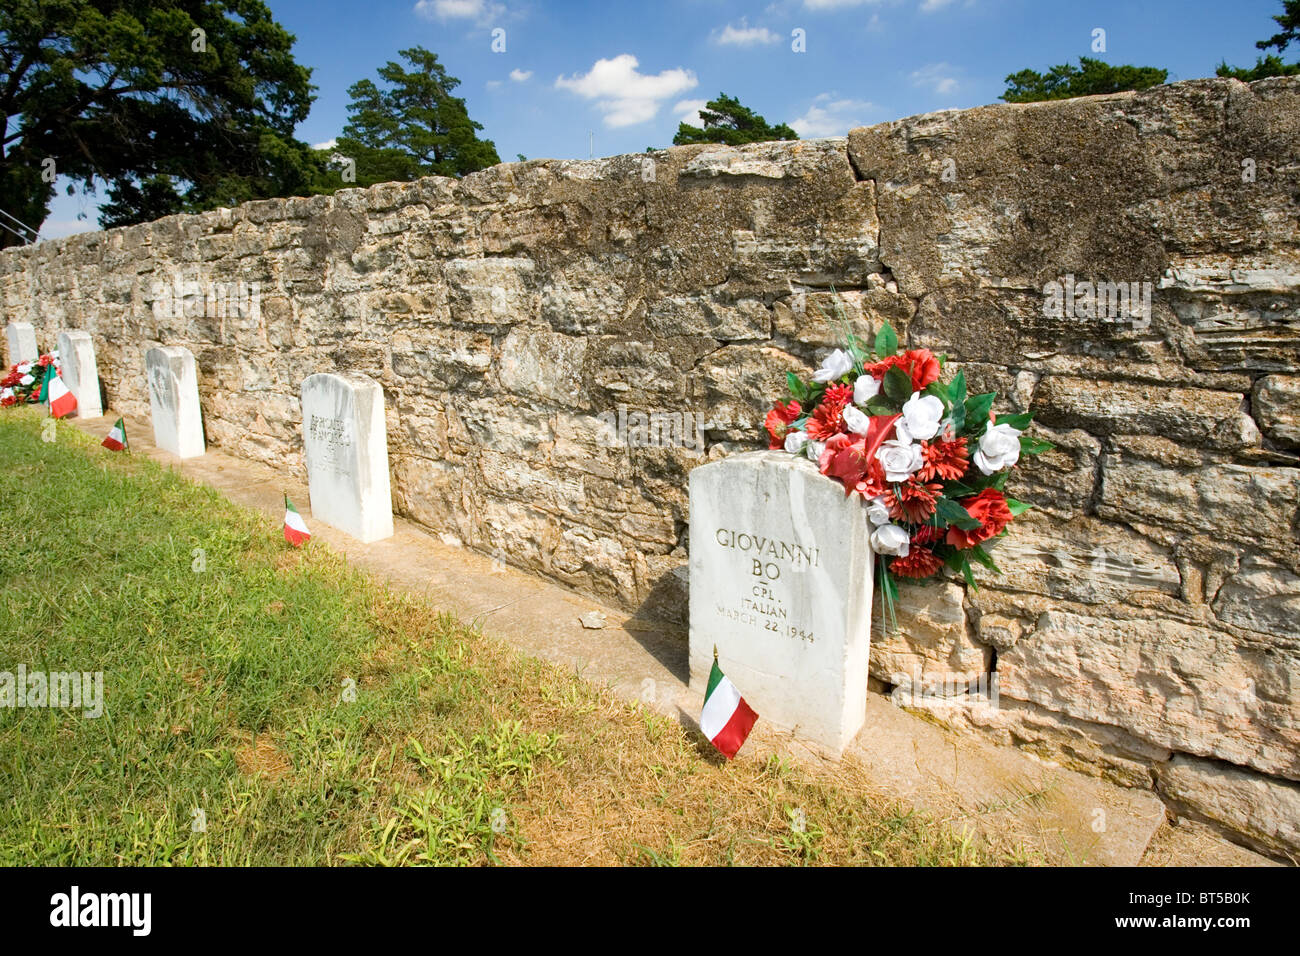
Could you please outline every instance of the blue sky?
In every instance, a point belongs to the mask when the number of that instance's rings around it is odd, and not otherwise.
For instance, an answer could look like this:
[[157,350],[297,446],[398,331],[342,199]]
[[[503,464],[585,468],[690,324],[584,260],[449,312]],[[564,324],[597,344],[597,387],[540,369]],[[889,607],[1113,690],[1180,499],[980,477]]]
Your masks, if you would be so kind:
[[[669,145],[678,123],[720,92],[735,96],[772,122],[787,121],[803,136],[839,135],[852,128],[934,110],[998,102],[1007,74],[1028,67],[1039,70],[1083,56],[1167,68],[1171,81],[1212,75],[1219,61],[1251,66],[1258,54],[1254,42],[1275,33],[1279,0],[1096,0],[779,0],[773,3],[703,0],[267,0],[277,20],[297,36],[295,58],[312,69],[318,97],[297,136],[315,145],[331,140],[346,122],[347,87],[412,45],[432,49],[462,85],[457,91],[504,159],[603,156]],[[95,196],[63,196],[63,183],[41,235],[49,237],[96,228]],[[1105,53],[1092,51],[1096,29],[1104,30]],[[803,31],[805,53],[792,50],[795,30]]]

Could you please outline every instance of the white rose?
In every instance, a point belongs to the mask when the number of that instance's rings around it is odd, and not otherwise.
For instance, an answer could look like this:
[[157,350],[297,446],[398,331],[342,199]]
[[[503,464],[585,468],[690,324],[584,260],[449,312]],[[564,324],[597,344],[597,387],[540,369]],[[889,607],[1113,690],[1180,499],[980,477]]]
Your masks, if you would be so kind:
[[1020,431],[1006,424],[996,425],[990,424],[981,438],[977,449],[971,457],[974,462],[986,476],[1016,464],[1020,454]]
[[870,428],[870,418],[853,405],[845,406],[842,415],[845,425],[849,432],[861,435],[866,435]]
[[5,387],[0,393],[0,399],[5,399],[13,397],[14,393],[11,387]]
[[879,527],[890,523],[890,516],[889,509],[883,497],[878,496],[871,499],[867,504],[867,515],[868,519],[873,526]]
[[896,439],[883,442],[876,454],[884,469],[886,480],[891,483],[899,483],[905,481],[924,464],[923,450],[920,445]]
[[913,392],[911,398],[902,406],[902,417],[896,422],[896,433],[901,440],[927,440],[932,438],[938,433],[940,422],[944,413],[942,402],[936,397],[928,395],[923,396],[918,392]]
[[818,441],[809,441],[805,449],[808,458],[820,465],[820,459],[825,447],[825,443]]
[[872,532],[870,542],[875,553],[895,555],[905,558],[910,552],[910,538],[908,532],[900,526],[892,524],[886,524],[878,527]]
[[808,441],[808,437],[805,432],[797,431],[792,431],[787,433],[784,444],[785,451],[791,454],[798,454],[803,450],[804,444]]
[[22,362],[17,367],[17,371],[20,373],[25,374],[29,372],[31,367],[31,362]]
[[820,369],[813,376],[815,381],[825,383],[837,380],[852,370],[854,364],[852,358],[842,350],[836,349],[824,359]]
[[29,374],[25,374],[20,380],[20,383],[25,386],[31,385],[35,380],[33,376]]
[[864,405],[872,398],[879,394],[881,387],[880,381],[870,374],[862,374],[856,381],[854,387],[854,403]]

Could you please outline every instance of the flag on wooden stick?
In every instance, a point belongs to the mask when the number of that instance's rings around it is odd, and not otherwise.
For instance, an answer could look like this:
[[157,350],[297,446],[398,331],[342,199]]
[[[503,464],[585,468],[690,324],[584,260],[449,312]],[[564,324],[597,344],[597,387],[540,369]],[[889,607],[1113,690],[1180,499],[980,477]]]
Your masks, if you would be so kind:
[[48,403],[50,414],[55,418],[60,418],[72,412],[77,406],[76,398],[61,380],[55,366],[52,363],[46,367],[46,373],[38,400]]
[[732,759],[744,743],[758,717],[757,713],[747,704],[731,681],[725,676],[719,666],[715,647],[713,662],[700,721],[700,726],[703,733],[728,760]]

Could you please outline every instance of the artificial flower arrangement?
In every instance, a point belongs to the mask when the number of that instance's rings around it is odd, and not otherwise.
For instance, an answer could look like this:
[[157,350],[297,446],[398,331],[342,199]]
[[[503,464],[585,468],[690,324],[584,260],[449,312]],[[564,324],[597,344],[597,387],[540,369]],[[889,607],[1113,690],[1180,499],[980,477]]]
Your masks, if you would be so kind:
[[764,421],[771,447],[811,458],[822,473],[844,484],[846,494],[863,498],[885,606],[892,621],[897,595],[895,577],[926,579],[949,567],[975,588],[972,561],[998,572],[985,546],[1007,533],[1008,523],[1032,506],[1005,495],[1005,482],[1021,456],[1049,451],[1054,445],[1026,434],[1033,413],[993,415],[994,392],[968,396],[964,372],[959,372],[946,384],[941,380],[946,358],[924,349],[900,351],[896,333],[886,321],[879,330],[871,353],[846,329],[847,349],[834,349],[808,383],[788,372],[789,401],[776,403]]
[[36,360],[21,362],[11,366],[8,373],[0,382],[0,407],[4,407],[38,402],[40,390],[45,377],[45,371],[48,366],[55,365],[57,374],[58,350],[42,355]]

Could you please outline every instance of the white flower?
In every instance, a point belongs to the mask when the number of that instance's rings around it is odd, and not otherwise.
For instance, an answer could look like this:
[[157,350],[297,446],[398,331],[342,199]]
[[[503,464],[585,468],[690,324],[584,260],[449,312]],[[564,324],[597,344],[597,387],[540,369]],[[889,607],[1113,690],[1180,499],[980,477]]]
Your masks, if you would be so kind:
[[882,383],[870,374],[866,373],[858,377],[854,385],[854,403],[864,405],[872,398],[879,394]]
[[883,497],[878,496],[871,499],[867,504],[867,515],[868,519],[872,525],[878,527],[890,523],[890,518],[889,509]]
[[818,441],[809,441],[805,448],[806,455],[815,463],[820,464],[820,459],[825,447],[825,443]]
[[986,476],[1014,465],[1018,460],[1020,453],[1020,431],[1006,424],[990,424],[981,438],[977,449],[972,456],[973,461]]
[[784,448],[786,452],[797,455],[802,451],[805,444],[809,440],[807,434],[801,431],[792,431],[787,433],[784,444]]
[[31,385],[36,379],[30,374],[26,374],[20,379],[20,383],[25,386]]
[[896,422],[896,433],[901,440],[927,440],[932,438],[938,433],[940,422],[944,413],[942,402],[936,397],[928,395],[923,396],[918,392],[913,392],[911,398],[902,406],[902,418]]
[[57,360],[60,354],[58,348],[48,353],[52,359]]
[[844,423],[849,432],[861,435],[866,435],[870,428],[870,418],[853,405],[849,405],[844,408],[842,415]]
[[12,388],[6,386],[0,393],[0,399],[5,399],[13,397],[14,393]]
[[852,370],[854,364],[852,358],[842,350],[836,349],[824,359],[820,369],[813,376],[815,381],[824,383],[837,380]]
[[29,372],[31,368],[32,363],[28,362],[22,362],[17,367],[17,371],[20,373],[25,374]]
[[897,439],[893,439],[883,443],[876,455],[884,468],[886,480],[891,483],[899,483],[905,481],[925,463],[921,445]]
[[910,552],[910,538],[908,532],[900,526],[893,524],[886,524],[878,527],[871,534],[870,543],[875,553],[895,555],[905,558]]

